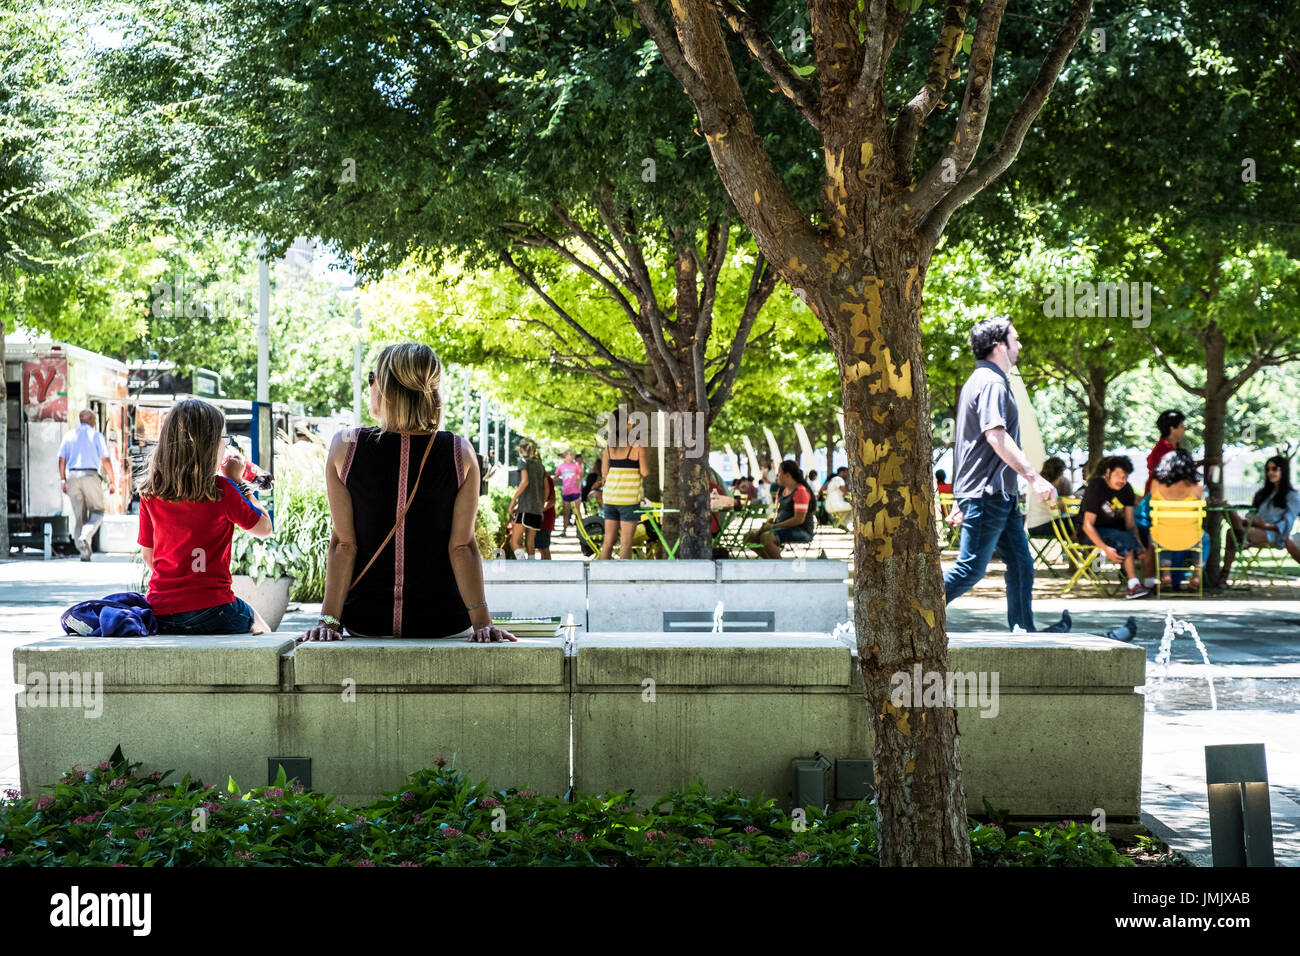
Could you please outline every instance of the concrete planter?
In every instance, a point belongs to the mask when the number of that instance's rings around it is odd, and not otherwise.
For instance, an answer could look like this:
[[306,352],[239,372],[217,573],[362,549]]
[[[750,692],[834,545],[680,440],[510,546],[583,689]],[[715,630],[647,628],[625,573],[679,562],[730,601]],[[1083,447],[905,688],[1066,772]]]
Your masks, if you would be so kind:
[[100,552],[133,554],[141,550],[138,541],[139,515],[127,515],[106,515],[98,531],[98,544]]
[[276,579],[266,578],[259,581],[247,575],[233,575],[232,580],[232,588],[236,597],[242,599],[260,614],[272,631],[277,630],[289,603],[289,596],[294,580],[293,576],[283,576]]

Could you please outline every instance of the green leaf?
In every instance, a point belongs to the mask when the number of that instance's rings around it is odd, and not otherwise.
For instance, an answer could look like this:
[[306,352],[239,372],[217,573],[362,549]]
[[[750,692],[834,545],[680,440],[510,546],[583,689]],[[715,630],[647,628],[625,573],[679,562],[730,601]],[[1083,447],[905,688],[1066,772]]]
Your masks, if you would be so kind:
[[227,793],[234,795],[239,793],[239,789],[232,776],[228,776]]

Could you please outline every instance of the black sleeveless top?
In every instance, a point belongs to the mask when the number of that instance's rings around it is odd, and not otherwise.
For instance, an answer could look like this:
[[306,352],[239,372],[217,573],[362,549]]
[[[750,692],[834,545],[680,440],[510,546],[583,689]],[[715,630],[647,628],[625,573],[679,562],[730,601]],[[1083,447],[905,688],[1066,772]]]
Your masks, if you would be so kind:
[[448,552],[455,499],[463,479],[468,445],[450,432],[437,432],[433,436],[384,433],[374,428],[354,429],[341,477],[351,496],[357,548],[353,577],[365,567],[392,527],[414,484],[428,443],[434,443],[419,481],[419,489],[401,525],[360,582],[345,598],[341,619],[348,631],[367,636],[444,637],[469,629],[470,620],[455,579]]

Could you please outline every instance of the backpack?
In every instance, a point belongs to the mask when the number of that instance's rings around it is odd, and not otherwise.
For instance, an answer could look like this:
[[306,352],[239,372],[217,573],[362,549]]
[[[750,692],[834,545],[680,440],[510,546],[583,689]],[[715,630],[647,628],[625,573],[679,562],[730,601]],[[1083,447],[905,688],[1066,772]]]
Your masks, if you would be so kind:
[[135,592],[122,592],[108,595],[104,598],[79,603],[64,611],[60,619],[65,633],[83,636],[107,636],[111,637],[146,636],[156,634],[158,630],[155,614],[143,595]]

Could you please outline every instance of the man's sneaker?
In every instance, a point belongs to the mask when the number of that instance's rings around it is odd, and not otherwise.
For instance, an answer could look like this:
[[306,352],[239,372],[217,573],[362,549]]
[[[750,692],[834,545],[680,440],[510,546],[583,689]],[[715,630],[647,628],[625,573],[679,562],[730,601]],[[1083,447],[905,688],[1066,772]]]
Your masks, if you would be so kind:
[[528,556],[526,550],[522,548],[516,548],[514,552],[516,560],[527,560]]
[[83,538],[79,537],[75,539],[76,547],[81,556],[81,561],[86,562],[91,561],[91,554],[92,552],[90,544]]
[[1149,596],[1152,592],[1140,583],[1129,588],[1126,595],[1127,599],[1135,599]]

